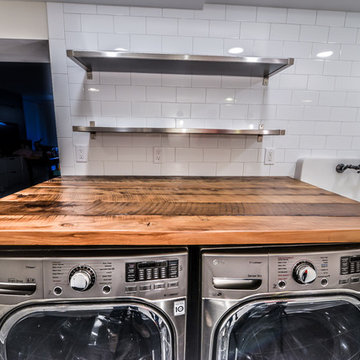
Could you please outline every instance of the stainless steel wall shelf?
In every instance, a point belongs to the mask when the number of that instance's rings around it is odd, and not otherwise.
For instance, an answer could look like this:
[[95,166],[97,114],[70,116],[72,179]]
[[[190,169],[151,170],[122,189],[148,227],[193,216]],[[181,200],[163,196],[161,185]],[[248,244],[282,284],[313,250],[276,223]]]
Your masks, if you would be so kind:
[[267,85],[268,78],[294,64],[294,58],[273,58],[251,57],[221,56],[185,55],[165,54],[133,53],[110,51],[83,51],[67,50],[67,56],[80,66],[86,70],[89,78],[92,78],[92,71],[111,72],[163,73],[172,74],[217,75],[236,76],[259,77],[264,78],[264,85]]
[[186,128],[134,128],[112,127],[101,127],[95,126],[94,122],[90,122],[90,126],[73,126],[73,131],[78,132],[90,132],[93,139],[95,137],[97,132],[102,133],[142,133],[146,134],[150,133],[167,134],[196,134],[219,135],[254,135],[258,136],[258,141],[261,142],[264,135],[285,135],[285,130],[278,129],[274,130],[263,129],[261,125],[259,129],[208,129]]

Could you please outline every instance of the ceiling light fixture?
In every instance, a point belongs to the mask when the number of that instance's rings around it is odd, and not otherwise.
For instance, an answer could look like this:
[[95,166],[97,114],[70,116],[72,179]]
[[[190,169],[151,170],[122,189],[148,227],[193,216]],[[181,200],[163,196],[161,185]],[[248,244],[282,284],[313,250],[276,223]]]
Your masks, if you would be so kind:
[[330,50],[328,51],[319,52],[316,56],[320,58],[326,58],[331,56],[335,53],[334,52]]
[[232,47],[234,48],[230,48],[228,51],[228,53],[233,54],[241,54],[244,50],[243,48],[239,47]]
[[88,88],[88,91],[93,92],[99,92],[100,90],[96,88]]
[[228,97],[224,99],[228,102],[230,102],[234,101],[234,98],[233,97]]

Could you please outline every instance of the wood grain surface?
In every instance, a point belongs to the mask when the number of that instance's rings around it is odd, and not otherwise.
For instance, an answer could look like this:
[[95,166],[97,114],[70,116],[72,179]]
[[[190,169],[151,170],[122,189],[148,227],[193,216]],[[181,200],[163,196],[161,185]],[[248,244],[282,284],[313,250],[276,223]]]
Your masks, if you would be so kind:
[[214,177],[210,178],[178,177],[63,177],[54,179],[6,197],[0,200],[0,245],[181,245],[311,243],[338,242],[360,242],[360,203],[287,177]]

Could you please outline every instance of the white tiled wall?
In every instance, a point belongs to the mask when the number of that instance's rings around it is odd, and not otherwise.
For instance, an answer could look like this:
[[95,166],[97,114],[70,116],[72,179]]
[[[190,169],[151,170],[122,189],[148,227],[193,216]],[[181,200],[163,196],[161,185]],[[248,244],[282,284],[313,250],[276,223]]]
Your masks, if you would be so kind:
[[[129,175],[294,175],[295,161],[302,156],[360,157],[360,13],[354,13],[216,5],[206,5],[202,11],[74,4],[48,3],[49,34],[58,132],[62,170],[62,174]],[[264,88],[260,79],[235,77],[115,73],[94,73],[93,80],[87,80],[84,71],[66,57],[65,49],[112,50],[119,47],[134,52],[153,52],[194,54],[227,55],[230,47],[243,47],[245,55],[285,57],[295,57],[295,66],[271,78],[269,87]],[[258,143],[255,137],[231,136],[145,135],[132,135],[98,134],[96,140],[90,140],[88,133],[72,133],[71,125],[88,125],[93,119],[98,126],[236,128],[257,128],[261,122],[268,128],[285,128],[287,136],[265,137],[263,143]],[[75,158],[75,145],[86,145],[90,147],[88,163],[76,163]],[[276,151],[276,164],[264,165],[265,147],[274,147]],[[154,147],[162,147],[162,163],[154,163]],[[316,53],[332,50],[334,55],[326,59],[317,58]]]

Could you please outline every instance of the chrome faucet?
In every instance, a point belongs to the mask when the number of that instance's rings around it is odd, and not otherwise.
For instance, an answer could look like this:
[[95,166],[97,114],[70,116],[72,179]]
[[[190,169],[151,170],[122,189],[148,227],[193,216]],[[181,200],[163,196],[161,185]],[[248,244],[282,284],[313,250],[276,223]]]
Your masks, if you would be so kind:
[[336,166],[336,171],[339,173],[343,173],[345,170],[350,169],[356,170],[358,174],[359,173],[360,175],[360,164],[358,165],[351,165],[353,164],[346,165],[341,163]]

